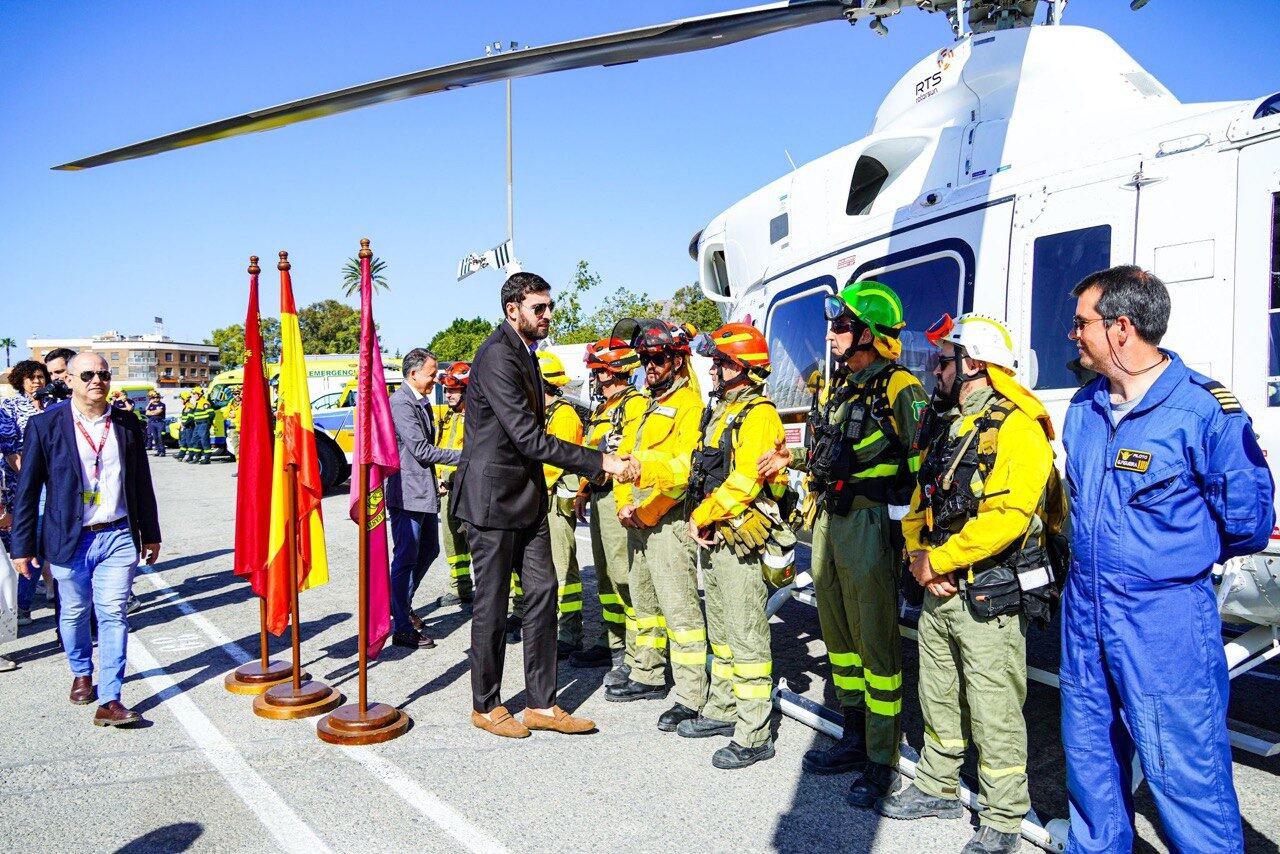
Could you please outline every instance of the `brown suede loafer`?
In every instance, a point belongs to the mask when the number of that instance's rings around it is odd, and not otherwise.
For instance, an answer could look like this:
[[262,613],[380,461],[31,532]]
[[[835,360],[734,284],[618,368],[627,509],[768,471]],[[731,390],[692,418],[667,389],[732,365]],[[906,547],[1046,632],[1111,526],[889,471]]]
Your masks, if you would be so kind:
[[472,721],[473,725],[490,733],[501,737],[514,738],[522,738],[530,736],[530,729],[512,716],[504,706],[497,706],[490,712],[492,720],[479,712],[472,710]]
[[96,700],[97,694],[91,675],[74,677],[69,697],[71,703],[77,705],[86,705]]
[[125,707],[117,700],[112,700],[100,706],[95,714],[93,722],[95,726],[112,727],[123,727],[143,723],[144,719],[140,714]]
[[529,730],[541,730],[552,731],[564,734],[583,734],[596,731],[596,726],[593,720],[572,716],[558,706],[552,706],[553,715],[548,716],[527,708],[523,714],[523,723]]

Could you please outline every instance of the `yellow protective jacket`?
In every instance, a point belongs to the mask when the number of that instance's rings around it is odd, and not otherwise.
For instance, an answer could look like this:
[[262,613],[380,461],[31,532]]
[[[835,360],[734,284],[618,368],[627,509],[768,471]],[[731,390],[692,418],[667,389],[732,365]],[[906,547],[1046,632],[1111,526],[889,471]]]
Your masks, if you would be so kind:
[[585,428],[585,446],[601,451],[601,443],[609,434],[613,428],[615,409],[622,405],[621,421],[622,435],[637,422],[644,413],[648,405],[648,398],[631,387],[627,387],[598,405],[593,412]]
[[[981,488],[983,494],[993,497],[980,499],[978,513],[942,545],[932,548],[924,542],[926,519],[920,486],[915,489],[910,512],[901,522],[908,551],[928,550],[933,571],[940,574],[968,568],[981,561],[999,554],[1026,534],[1039,505],[1053,464],[1054,454],[1049,438],[1053,434],[1047,413],[1035,396],[1021,387],[1011,388],[1012,380],[1002,376],[997,385],[1010,394],[1000,394],[992,390],[980,391],[966,399],[949,427],[953,438],[966,435],[993,403],[1006,399],[1016,405],[998,428],[995,461]],[[993,377],[998,369],[991,368]]]
[[[465,411],[454,412],[446,406],[443,413],[439,417],[437,429],[437,447],[448,450],[461,450],[463,446],[464,420]],[[439,465],[436,468],[439,479],[443,482],[450,482],[457,466]]]
[[[550,436],[580,445],[583,441],[583,425],[581,419],[571,404],[561,398],[556,400],[547,407],[546,414],[547,419],[546,430]],[[544,472],[548,489],[553,491],[564,473],[563,469],[544,463]]]
[[228,404],[224,419],[231,422],[234,429],[239,431],[241,422],[241,404],[233,400]]
[[[691,517],[697,528],[705,528],[716,522],[733,519],[742,514],[760,493],[763,483],[757,476],[757,460],[764,454],[772,451],[785,436],[783,425],[775,407],[765,402],[752,407],[738,426],[732,449],[731,467],[725,482],[708,495],[693,511]],[[731,421],[751,403],[764,399],[757,386],[717,404],[702,443],[707,448],[717,447]],[[785,489],[788,478],[785,468],[769,481],[771,497],[780,497]]]
[[703,405],[701,398],[689,383],[687,377],[681,376],[675,380],[670,390],[658,399],[650,399],[643,415],[624,433],[619,453],[632,455],[641,463],[641,476],[636,484],[617,483],[613,489],[618,509],[635,503],[637,519],[646,526],[655,525],[669,510],[683,499],[689,480],[692,454],[699,441],[699,427]]

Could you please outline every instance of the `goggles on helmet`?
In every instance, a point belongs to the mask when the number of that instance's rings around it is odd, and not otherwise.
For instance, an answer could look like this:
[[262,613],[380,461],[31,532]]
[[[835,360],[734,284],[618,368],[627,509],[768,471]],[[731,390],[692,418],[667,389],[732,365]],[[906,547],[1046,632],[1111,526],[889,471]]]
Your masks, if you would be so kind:
[[832,322],[846,316],[853,318],[852,312],[847,304],[840,297],[829,296],[824,299],[824,317],[828,322]]
[[955,329],[955,324],[953,319],[948,312],[943,314],[937,321],[926,330],[925,335],[930,344],[936,347],[940,345],[940,341],[951,333]]

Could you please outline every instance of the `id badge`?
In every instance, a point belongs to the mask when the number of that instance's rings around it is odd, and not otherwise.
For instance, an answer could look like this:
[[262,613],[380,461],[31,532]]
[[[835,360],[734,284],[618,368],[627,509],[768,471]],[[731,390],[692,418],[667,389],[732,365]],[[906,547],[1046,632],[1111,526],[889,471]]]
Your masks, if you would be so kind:
[[98,506],[101,502],[101,495],[99,491],[95,490],[87,490],[82,492],[82,499],[85,506]]

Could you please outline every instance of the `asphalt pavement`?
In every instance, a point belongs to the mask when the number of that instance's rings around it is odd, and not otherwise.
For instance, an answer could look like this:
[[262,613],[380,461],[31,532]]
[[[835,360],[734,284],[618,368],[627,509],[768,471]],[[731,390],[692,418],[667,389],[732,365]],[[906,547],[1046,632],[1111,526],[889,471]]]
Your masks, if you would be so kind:
[[[0,718],[9,722],[0,744],[0,843],[5,851],[361,851],[636,851],[959,851],[972,833],[973,820],[894,822],[845,805],[850,776],[816,777],[801,770],[802,753],[828,740],[803,724],[775,714],[776,758],[741,771],[717,771],[709,759],[723,739],[687,740],[654,727],[669,701],[605,703],[600,671],[560,666],[561,706],[597,721],[599,733],[573,737],[541,732],[522,740],[499,740],[469,723],[468,611],[435,605],[448,586],[443,558],[432,569],[414,601],[438,647],[414,652],[389,646],[369,672],[370,699],[399,706],[414,719],[410,732],[395,741],[362,748],[333,747],[315,737],[315,720],[280,722],[254,716],[250,699],[225,692],[222,676],[257,653],[258,608],[246,584],[231,573],[235,484],[230,463],[190,467],[171,458],[152,460],[165,537],[160,562],[134,582],[142,607],[133,615],[124,703],[144,712],[151,726],[129,730],[94,728],[93,707],[68,704],[70,673],[54,637],[51,608],[38,601],[35,623],[2,650],[22,666],[0,676]],[[309,672],[352,698],[356,690],[356,539],[343,492],[324,500],[331,582],[301,596],[302,660]],[[815,701],[833,703],[816,611],[793,601],[773,621],[775,674]],[[1065,814],[1056,691],[1033,684],[1026,707],[1030,730],[1033,805],[1044,820]],[[1261,759],[1236,750],[1235,777],[1250,851],[1280,851],[1280,758]],[[1276,728],[1280,687],[1274,669],[1234,682],[1232,715]],[[908,740],[918,746],[921,727],[915,691],[915,646],[904,640],[906,675],[904,714]],[[1139,851],[1166,851],[1145,785],[1138,794]],[[523,709],[521,646],[509,646],[503,697],[513,713]],[[600,632],[589,544],[579,526],[579,560],[584,566],[589,640]],[[1032,638],[1034,656],[1055,657],[1050,641]],[[272,641],[273,658],[288,656],[288,635]]]

